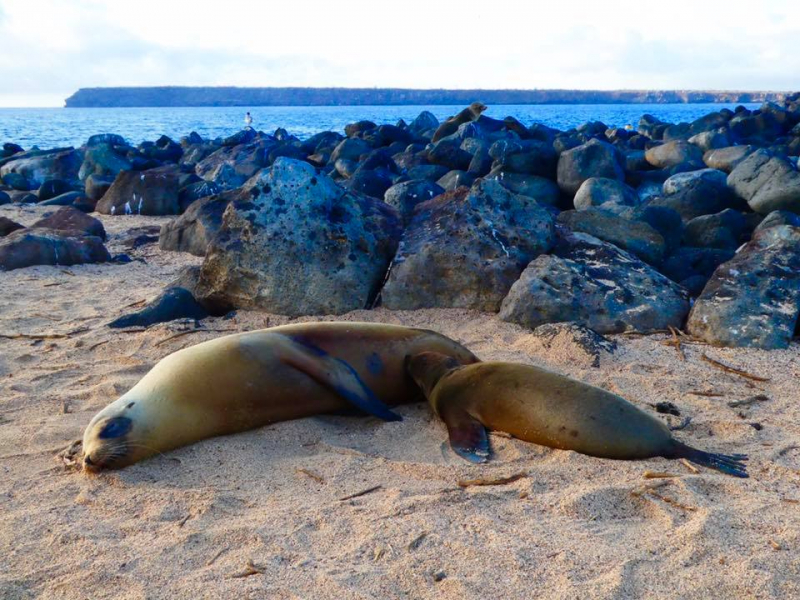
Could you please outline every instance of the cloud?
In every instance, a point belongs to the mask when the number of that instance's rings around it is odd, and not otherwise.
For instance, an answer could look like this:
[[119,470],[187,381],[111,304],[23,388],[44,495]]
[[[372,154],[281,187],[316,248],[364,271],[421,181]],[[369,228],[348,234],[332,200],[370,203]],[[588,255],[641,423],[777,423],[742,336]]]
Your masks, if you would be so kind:
[[767,0],[757,7],[713,0],[702,3],[672,0],[669,11],[655,15],[649,3],[619,0],[612,5],[584,0],[518,3],[511,0],[449,1],[405,0],[402,6],[354,0],[321,3],[298,0],[204,2],[200,0],[139,0],[135,3],[106,0],[4,0],[0,15],[0,105],[28,97],[31,102],[52,103],[54,97],[65,98],[81,87],[136,85],[369,86],[477,88],[545,88],[790,89],[800,87],[796,74],[800,71],[800,14],[789,1]]

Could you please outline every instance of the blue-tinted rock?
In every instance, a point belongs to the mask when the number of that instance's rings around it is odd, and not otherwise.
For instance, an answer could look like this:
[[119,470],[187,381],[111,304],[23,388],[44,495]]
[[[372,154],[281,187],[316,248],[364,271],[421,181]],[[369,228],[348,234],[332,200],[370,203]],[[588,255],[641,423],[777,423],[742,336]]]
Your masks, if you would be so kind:
[[681,327],[689,308],[688,296],[682,288],[635,257],[613,245],[583,233],[561,232],[557,243],[551,254],[540,256],[530,263],[502,303],[499,318],[533,329],[545,323],[560,322],[574,322],[602,333],[618,333],[626,331],[650,332],[665,329],[669,326]]
[[787,225],[778,225],[761,231],[729,261],[718,268],[694,305],[687,324],[687,331],[713,345],[733,347],[752,347],[766,349],[787,348],[797,327],[800,310],[800,228]]
[[388,280],[381,295],[384,306],[397,310],[438,307],[458,307],[496,312],[505,294],[531,259],[549,249],[553,241],[553,220],[546,210],[529,198],[512,194],[495,181],[481,180],[470,189],[463,188],[441,195],[418,206],[404,234]]

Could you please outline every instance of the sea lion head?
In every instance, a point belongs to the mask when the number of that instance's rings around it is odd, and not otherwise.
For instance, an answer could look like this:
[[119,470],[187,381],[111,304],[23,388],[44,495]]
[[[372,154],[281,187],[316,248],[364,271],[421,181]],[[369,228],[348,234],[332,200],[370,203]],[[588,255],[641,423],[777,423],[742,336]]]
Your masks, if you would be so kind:
[[122,397],[108,406],[94,417],[85,430],[83,441],[83,470],[94,473],[104,469],[119,468],[134,463],[159,451],[145,442],[146,437],[143,425],[145,421],[141,404],[130,398]]
[[472,113],[476,119],[485,111],[489,108],[481,102],[477,101],[471,104],[469,108]]
[[458,368],[465,365],[454,357],[434,352],[423,352],[406,357],[406,370],[423,391],[427,399],[431,400],[431,393],[441,378]]

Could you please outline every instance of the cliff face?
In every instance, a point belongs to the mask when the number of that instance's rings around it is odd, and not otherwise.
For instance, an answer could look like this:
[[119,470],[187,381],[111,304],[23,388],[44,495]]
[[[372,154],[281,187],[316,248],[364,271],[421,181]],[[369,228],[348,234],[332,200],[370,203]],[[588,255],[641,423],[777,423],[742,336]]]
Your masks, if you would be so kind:
[[230,87],[112,87],[106,88],[82,88],[66,100],[66,107],[179,107],[222,106],[313,106],[366,105],[456,105],[468,104],[478,99],[489,104],[602,104],[655,103],[745,103],[783,100],[788,94],[781,92],[700,91],[665,90],[661,91],[633,90],[609,91],[571,90],[424,90],[385,88],[253,88]]

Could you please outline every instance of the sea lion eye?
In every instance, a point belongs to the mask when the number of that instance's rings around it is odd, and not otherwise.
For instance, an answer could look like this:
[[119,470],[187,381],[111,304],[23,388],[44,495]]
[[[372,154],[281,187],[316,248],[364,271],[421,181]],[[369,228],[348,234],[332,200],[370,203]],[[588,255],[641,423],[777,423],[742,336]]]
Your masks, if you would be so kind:
[[126,417],[117,417],[108,421],[99,434],[99,438],[104,439],[109,439],[121,437],[130,431],[132,427],[132,420]]

